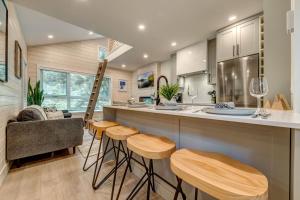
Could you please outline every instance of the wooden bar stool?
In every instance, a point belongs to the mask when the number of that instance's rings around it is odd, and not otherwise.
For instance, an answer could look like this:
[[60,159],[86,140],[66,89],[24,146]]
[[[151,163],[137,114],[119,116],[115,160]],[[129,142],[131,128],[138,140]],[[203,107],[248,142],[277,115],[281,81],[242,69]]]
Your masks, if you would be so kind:
[[[139,133],[140,132],[136,129],[123,126],[115,126],[113,127],[107,128],[105,133],[108,138],[105,148],[103,158],[100,163],[99,169],[98,169],[96,173],[96,169],[94,176],[96,177],[94,182],[93,183],[94,190],[100,187],[112,174],[114,174],[112,187],[111,198],[112,199],[113,199],[116,177],[118,168],[126,161],[127,161],[129,168],[130,166],[130,172],[131,170],[130,161],[128,157],[128,150],[124,148],[123,143],[123,141],[126,141],[128,137],[134,136],[135,135]],[[117,152],[115,155],[115,167],[98,183],[96,183],[98,178],[99,174],[104,158],[107,153],[107,150],[110,142],[111,140],[113,148],[117,150]],[[120,160],[119,161],[120,153],[121,151],[124,155],[124,157]],[[117,142],[117,146],[115,146],[115,142]],[[96,163],[96,167],[97,169],[97,165]]]
[[171,159],[171,169],[178,178],[178,184],[174,199],[177,199],[179,191],[182,191],[181,184],[183,180],[194,187],[195,187],[195,199],[197,199],[198,189],[218,199],[227,200],[266,200],[268,196],[268,182],[266,177],[260,172],[254,168],[221,154],[209,152],[204,152],[185,149],[181,149],[172,154]]
[[[141,157],[143,162],[142,164],[145,169],[145,173],[140,180],[133,189],[127,198],[128,199],[133,199],[147,181],[148,182],[147,195],[147,199],[150,199],[150,189],[152,189],[154,193],[155,191],[154,176],[156,176],[171,186],[175,189],[175,186],[174,186],[166,180],[154,172],[153,167],[153,160],[160,160],[164,159],[169,158],[176,148],[176,143],[166,138],[152,135],[144,134],[140,134],[127,138],[127,146],[130,151],[129,156],[129,160],[133,159],[132,156],[133,152]],[[120,193],[129,167],[129,163],[128,163],[123,176],[118,193],[117,198],[119,200]],[[149,163],[147,167],[145,162],[145,158],[149,159]]]
[[[89,150],[83,166],[83,171],[87,171],[88,170],[100,160],[103,156],[101,157],[99,157],[101,149],[103,138],[103,134],[107,128],[115,126],[119,125],[117,124],[119,123],[108,121],[103,121],[95,122],[89,121],[87,125],[88,129],[93,131],[93,138],[89,148]],[[91,164],[87,167],[86,166],[91,150],[94,143],[95,138],[100,141],[99,146],[99,147],[97,155],[98,155],[96,160]]]

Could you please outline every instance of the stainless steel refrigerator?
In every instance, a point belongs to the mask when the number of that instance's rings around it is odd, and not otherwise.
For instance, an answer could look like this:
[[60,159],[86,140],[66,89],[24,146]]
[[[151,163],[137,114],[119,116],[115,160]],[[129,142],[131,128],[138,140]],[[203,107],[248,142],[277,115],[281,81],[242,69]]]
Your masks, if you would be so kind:
[[217,98],[218,102],[234,102],[236,106],[241,107],[257,107],[257,99],[251,96],[249,91],[250,83],[251,79],[259,76],[259,54],[253,55],[217,63]]

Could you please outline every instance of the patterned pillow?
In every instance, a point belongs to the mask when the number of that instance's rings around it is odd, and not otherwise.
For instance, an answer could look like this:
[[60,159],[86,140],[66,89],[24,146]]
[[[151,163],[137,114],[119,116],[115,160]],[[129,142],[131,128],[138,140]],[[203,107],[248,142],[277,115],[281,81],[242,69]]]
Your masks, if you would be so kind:
[[52,107],[45,107],[43,108],[46,113],[49,112],[56,112],[57,110],[58,109],[54,106]]
[[55,112],[46,112],[48,120],[60,119],[64,119],[64,116],[62,111],[57,111]]

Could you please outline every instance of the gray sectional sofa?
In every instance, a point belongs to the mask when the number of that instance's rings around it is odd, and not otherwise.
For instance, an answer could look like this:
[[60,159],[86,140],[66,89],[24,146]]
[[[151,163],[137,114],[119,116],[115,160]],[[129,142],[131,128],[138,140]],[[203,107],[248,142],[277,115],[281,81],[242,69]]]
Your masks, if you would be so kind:
[[[55,151],[73,147],[75,151],[75,147],[82,144],[83,138],[83,119],[79,118],[59,119],[54,119],[50,120],[46,119],[38,119],[30,120],[29,121],[27,117],[26,121],[16,121],[12,122],[7,125],[6,138],[6,157],[8,161],[12,161],[18,159]],[[36,115],[31,115],[36,117]]]

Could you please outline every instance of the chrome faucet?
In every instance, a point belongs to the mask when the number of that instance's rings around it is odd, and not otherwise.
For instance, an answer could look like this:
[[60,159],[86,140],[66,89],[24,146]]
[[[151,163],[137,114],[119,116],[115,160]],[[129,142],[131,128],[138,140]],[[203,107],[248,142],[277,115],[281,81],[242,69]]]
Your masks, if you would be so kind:
[[160,81],[162,78],[165,79],[167,85],[168,85],[168,81],[167,77],[162,75],[163,76],[159,76],[157,80],[157,94],[156,101],[156,105],[159,105],[160,103],[160,94],[159,96],[160,90],[159,92],[160,88]]

